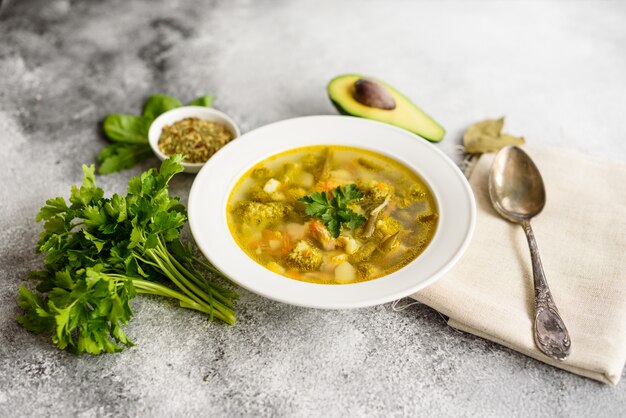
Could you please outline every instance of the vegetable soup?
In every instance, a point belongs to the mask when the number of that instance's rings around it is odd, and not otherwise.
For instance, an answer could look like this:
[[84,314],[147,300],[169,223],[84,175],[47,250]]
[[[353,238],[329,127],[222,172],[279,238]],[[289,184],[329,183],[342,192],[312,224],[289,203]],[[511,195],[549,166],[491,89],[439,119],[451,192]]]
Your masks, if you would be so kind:
[[292,279],[321,284],[345,284],[375,279],[400,269],[420,255],[431,241],[437,227],[438,212],[434,196],[426,184],[416,173],[397,161],[372,151],[342,146],[310,146],[287,151],[266,159],[246,172],[234,187],[228,201],[227,216],[229,228],[236,242],[249,257],[270,270]]

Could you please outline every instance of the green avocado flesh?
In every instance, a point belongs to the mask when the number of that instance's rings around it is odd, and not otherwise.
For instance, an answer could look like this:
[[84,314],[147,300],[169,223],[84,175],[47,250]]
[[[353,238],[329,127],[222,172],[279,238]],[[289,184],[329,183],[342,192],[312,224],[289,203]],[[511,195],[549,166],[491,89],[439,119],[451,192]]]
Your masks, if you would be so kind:
[[410,131],[432,142],[438,142],[442,140],[445,134],[443,127],[407,98],[392,87],[379,80],[375,80],[386,88],[395,101],[395,108],[390,110],[367,106],[355,100],[354,95],[355,83],[360,79],[374,80],[371,78],[356,74],[347,74],[336,77],[330,81],[327,87],[328,94],[332,102],[339,112],[343,114],[371,119],[390,124]]

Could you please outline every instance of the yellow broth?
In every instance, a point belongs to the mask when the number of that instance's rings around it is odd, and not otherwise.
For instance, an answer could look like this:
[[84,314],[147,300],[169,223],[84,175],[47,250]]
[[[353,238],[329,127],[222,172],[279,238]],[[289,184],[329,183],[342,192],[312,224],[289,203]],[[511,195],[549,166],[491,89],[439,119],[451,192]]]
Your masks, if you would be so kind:
[[[342,146],[310,146],[287,151],[266,159],[246,172],[234,187],[227,204],[227,217],[229,228],[235,240],[244,252],[259,264],[277,273],[292,279],[321,284],[346,284],[374,279],[394,272],[412,261],[422,253],[432,239],[438,223],[438,210],[431,190],[417,174],[396,160],[368,150]],[[350,202],[348,207],[366,218],[366,222],[352,230],[344,225],[338,238],[333,238],[322,221],[308,216],[305,212],[306,205],[297,200],[314,192],[331,191],[337,187],[355,183],[364,196],[360,199]]]

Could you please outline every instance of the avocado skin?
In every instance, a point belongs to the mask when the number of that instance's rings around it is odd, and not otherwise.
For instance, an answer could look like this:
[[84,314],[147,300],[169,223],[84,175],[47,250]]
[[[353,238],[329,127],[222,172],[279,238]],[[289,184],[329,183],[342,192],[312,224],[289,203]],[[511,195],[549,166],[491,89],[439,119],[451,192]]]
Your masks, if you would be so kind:
[[[439,142],[445,137],[445,129],[404,95],[383,81],[371,77],[358,74],[343,74],[332,79],[327,86],[327,92],[332,103],[339,113],[343,115],[361,117],[391,124],[409,131],[431,142]],[[370,108],[359,103],[352,97],[351,91],[346,90],[348,82],[350,89],[355,81],[362,78],[376,80],[384,86],[391,92],[399,106],[392,110],[385,110]],[[392,113],[404,112],[406,117],[399,118],[389,117]]]
[[348,116],[355,116],[357,115],[352,115],[344,110],[339,103],[331,98],[331,102],[336,109],[341,115]]

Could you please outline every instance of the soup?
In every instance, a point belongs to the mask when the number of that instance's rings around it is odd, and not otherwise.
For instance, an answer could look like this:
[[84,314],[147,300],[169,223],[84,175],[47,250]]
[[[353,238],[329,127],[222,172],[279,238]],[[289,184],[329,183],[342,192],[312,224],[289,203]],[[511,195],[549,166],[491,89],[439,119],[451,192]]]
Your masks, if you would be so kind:
[[258,263],[272,271],[292,279],[321,284],[345,284],[375,279],[398,270],[418,257],[431,241],[437,227],[438,211],[432,192],[418,175],[402,164],[390,158],[368,150],[342,146],[312,146],[291,150],[271,157],[252,167],[236,184],[229,198],[227,209],[227,217],[229,228],[236,242],[246,254]]

